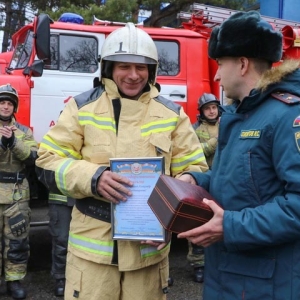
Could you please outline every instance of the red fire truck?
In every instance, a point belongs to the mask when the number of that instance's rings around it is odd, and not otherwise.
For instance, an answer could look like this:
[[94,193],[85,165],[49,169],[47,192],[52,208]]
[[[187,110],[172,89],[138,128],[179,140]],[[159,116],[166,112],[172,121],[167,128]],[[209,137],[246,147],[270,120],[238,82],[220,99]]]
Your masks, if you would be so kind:
[[[97,20],[91,25],[78,24],[66,22],[52,22],[47,15],[39,15],[33,23],[25,26],[13,35],[14,52],[0,53],[0,84],[10,83],[18,90],[21,102],[17,117],[19,121],[31,127],[38,142],[51,126],[53,126],[68,97],[78,94],[93,87],[94,79],[99,77],[99,55],[106,36],[123,24]],[[197,113],[197,101],[202,92],[211,92],[222,98],[218,84],[213,81],[216,68],[215,63],[208,58],[207,49],[207,41],[213,27],[221,23],[235,11],[222,8],[193,4],[189,13],[182,12],[177,15],[182,21],[183,29],[157,28],[143,28],[154,40],[158,48],[159,58],[158,82],[160,83],[162,96],[181,104],[193,123]],[[299,57],[300,37],[299,24],[288,21],[266,17],[266,19],[284,34],[284,56]]]
[[[68,98],[92,88],[99,77],[99,57],[105,37],[123,24],[94,19],[94,25],[89,25],[58,21],[54,22],[47,15],[43,14],[34,19],[33,23],[26,25],[13,35],[12,43],[14,51],[0,54],[0,85],[10,83],[17,89],[20,97],[20,103],[17,118],[20,122],[31,127],[37,141],[40,142],[43,136],[56,121]],[[166,28],[154,28],[142,27],[153,39],[157,47],[159,56],[159,65],[157,81],[161,86],[161,95],[182,105],[193,123],[196,119],[198,98],[205,92],[213,93],[222,100],[222,92],[213,79],[217,67],[215,62],[208,57],[207,42],[213,27],[220,24],[236,11],[194,3],[191,7],[190,12],[182,12],[177,15],[182,21],[182,28],[178,29]],[[287,57],[300,57],[300,24],[284,20],[265,17],[274,27],[283,32],[283,59]]]

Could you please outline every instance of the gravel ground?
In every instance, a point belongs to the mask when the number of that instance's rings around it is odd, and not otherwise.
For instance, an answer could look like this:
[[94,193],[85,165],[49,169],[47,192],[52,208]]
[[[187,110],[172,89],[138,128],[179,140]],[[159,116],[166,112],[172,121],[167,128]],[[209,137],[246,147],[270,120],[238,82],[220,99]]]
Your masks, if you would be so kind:
[[[53,296],[54,283],[50,276],[51,254],[51,240],[46,227],[44,225],[43,227],[31,228],[30,240],[31,244],[31,255],[28,267],[28,273],[24,281],[26,287],[28,291],[27,299],[32,300],[54,300],[63,299]],[[172,246],[170,256],[170,275],[174,280],[174,284],[170,288],[167,297],[168,300],[202,300],[202,284],[196,283],[192,281],[191,270],[186,261],[187,245],[186,240],[180,240],[175,237],[172,242]],[[5,292],[5,285],[0,286],[0,300],[11,300],[12,298],[7,296]]]

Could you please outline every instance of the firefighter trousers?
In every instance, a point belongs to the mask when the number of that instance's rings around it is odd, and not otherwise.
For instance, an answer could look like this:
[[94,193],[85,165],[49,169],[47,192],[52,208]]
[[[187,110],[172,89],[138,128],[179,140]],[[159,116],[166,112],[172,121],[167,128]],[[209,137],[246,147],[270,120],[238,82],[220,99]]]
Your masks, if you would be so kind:
[[2,272],[2,262],[4,266],[4,271],[5,281],[11,281],[20,280],[24,278],[27,272],[27,265],[29,257],[30,252],[29,237],[28,239],[29,234],[31,211],[29,207],[29,200],[19,200],[19,209],[26,221],[26,231],[18,236],[13,235],[10,227],[8,221],[8,217],[4,216],[4,212],[11,206],[7,204],[0,204],[0,240],[4,242],[0,242],[0,276]]
[[48,211],[49,219],[49,231],[52,238],[52,257],[51,274],[54,279],[64,279],[65,277],[66,261],[67,251],[69,232],[71,218],[72,208],[74,207],[61,204],[49,204],[49,213]]
[[204,267],[205,260],[204,257],[204,248],[201,246],[196,245],[191,243],[192,242],[188,242],[188,250],[187,259],[190,264],[195,267]]
[[85,260],[74,255],[68,251],[66,274],[66,279],[65,300],[87,299],[92,300],[155,300],[166,300],[166,294],[162,287],[169,277],[169,266],[168,257],[159,263],[141,269],[130,271],[120,272],[117,266],[100,264]]

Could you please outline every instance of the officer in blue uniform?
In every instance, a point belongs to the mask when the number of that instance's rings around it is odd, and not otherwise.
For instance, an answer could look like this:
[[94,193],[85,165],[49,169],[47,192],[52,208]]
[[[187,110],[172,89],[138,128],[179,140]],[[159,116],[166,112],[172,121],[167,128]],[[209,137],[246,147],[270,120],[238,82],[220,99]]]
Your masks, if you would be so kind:
[[215,78],[223,88],[227,97],[235,100],[233,105],[221,116],[218,144],[211,171],[202,174],[194,172],[183,176],[189,176],[190,182],[195,183],[207,189],[216,201],[204,200],[214,212],[214,217],[205,225],[178,235],[194,243],[205,247],[205,276],[203,300],[220,299],[224,300],[253,299],[276,300],[283,299],[296,300],[300,299],[300,77],[299,62],[287,60],[272,69],[272,64],[282,58],[282,36],[255,11],[235,13],[219,27],[214,28],[209,43],[209,56],[217,61],[218,67]]

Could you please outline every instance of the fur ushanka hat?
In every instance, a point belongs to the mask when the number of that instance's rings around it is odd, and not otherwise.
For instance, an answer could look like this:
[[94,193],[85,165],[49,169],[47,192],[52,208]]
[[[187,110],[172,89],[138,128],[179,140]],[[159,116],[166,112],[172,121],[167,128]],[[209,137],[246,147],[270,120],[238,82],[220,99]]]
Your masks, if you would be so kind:
[[282,36],[280,32],[275,30],[267,21],[263,20],[258,12],[254,11],[247,12],[239,12],[233,15],[229,18],[220,26],[215,27],[212,32],[209,41],[208,51],[211,58],[215,59],[227,56],[230,57],[238,57],[245,56],[243,57],[265,59],[271,62],[276,62],[280,60],[282,55]]

